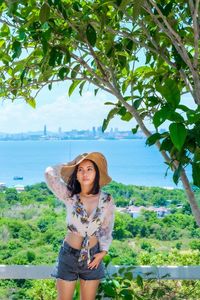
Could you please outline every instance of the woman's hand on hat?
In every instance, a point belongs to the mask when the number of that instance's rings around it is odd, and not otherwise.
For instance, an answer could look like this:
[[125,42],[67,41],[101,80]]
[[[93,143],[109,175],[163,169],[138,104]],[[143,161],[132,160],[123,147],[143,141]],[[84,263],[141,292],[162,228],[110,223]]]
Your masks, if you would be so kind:
[[88,264],[88,268],[91,269],[95,268],[97,269],[101,261],[105,255],[106,254],[103,250],[102,252],[97,253],[93,255],[93,260]]

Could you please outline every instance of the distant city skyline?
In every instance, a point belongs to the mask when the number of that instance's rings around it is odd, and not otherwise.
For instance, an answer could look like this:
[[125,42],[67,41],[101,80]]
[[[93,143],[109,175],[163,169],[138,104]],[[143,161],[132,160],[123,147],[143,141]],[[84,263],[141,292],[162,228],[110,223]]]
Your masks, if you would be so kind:
[[132,133],[132,131],[122,131],[117,129],[119,128],[115,127],[114,130],[111,126],[110,130],[106,130],[104,133],[102,130],[102,126],[92,126],[92,128],[85,130],[79,130],[73,129],[69,131],[62,130],[62,128],[58,126],[58,130],[54,132],[55,131],[49,131],[46,125],[46,123],[40,131],[27,132],[15,133],[0,133],[0,141],[15,140],[58,140],[81,139],[95,139],[93,140],[102,139],[127,139],[144,138],[144,134],[140,130],[135,134]]
[[[46,88],[43,89],[36,99],[37,105],[35,110],[27,104],[23,99],[13,101],[9,100],[4,101],[0,101],[0,132],[12,133],[27,132],[27,131],[32,132],[39,131],[45,123],[49,131],[57,131],[59,127],[66,131],[73,130],[86,130],[95,126],[102,125],[104,120],[113,106],[103,104],[106,102],[111,102],[115,103],[116,99],[111,95],[101,90],[95,97],[91,88],[84,92],[81,97],[76,90],[70,98],[67,96],[67,92],[69,83],[64,82],[57,85],[50,91]],[[112,128],[119,128],[119,130],[130,130],[136,126],[136,122],[134,118],[127,122],[121,120],[119,116],[115,116],[109,123],[108,130]],[[182,104],[189,105],[190,108],[193,108],[193,101],[191,101],[191,96],[189,94],[182,96]],[[154,128],[150,122],[146,121],[145,124],[151,132]],[[167,122],[162,124],[162,127],[167,128],[168,124]]]
[[[40,130],[32,131],[26,131],[13,133],[13,134],[30,133],[34,133],[41,132],[39,133],[43,132],[44,135],[47,135],[49,131],[49,133],[57,133],[61,134],[65,132],[70,132],[75,131],[79,132],[80,131],[93,131],[94,134],[97,131],[102,131],[102,127],[101,125],[97,126],[92,126],[91,128],[83,129],[78,129],[74,128],[70,130],[66,130],[60,126],[56,129],[58,130],[49,130],[46,124],[44,124],[43,128],[40,128]],[[115,132],[122,131],[120,132],[128,131],[130,130],[120,130],[116,127],[110,127],[108,131],[108,129],[106,129],[106,132]],[[12,134],[12,133],[6,132],[0,132],[0,134]]]

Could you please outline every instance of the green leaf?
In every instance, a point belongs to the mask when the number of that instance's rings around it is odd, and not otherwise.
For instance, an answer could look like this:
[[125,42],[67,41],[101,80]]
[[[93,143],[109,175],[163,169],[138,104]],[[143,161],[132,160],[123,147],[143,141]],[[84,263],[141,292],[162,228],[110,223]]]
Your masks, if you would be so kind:
[[138,286],[142,288],[143,288],[143,278],[139,275],[137,275],[136,280]]
[[83,88],[85,84],[87,81],[86,80],[82,82],[79,87],[79,93],[82,97],[82,94]]
[[24,41],[26,37],[25,30],[22,28],[20,28],[19,31],[19,39],[22,41]]
[[103,122],[102,126],[102,130],[103,132],[107,129],[109,122],[109,120],[108,119],[104,119]]
[[192,124],[200,121],[200,113],[199,113],[195,111],[194,111],[190,110],[192,111],[187,112],[187,116],[189,124]]
[[147,103],[149,104],[147,105],[154,106],[160,103],[160,99],[159,98],[154,96],[150,96],[149,98],[148,96],[148,102],[151,102],[149,103],[151,104]]
[[130,0],[122,0],[120,4],[120,9],[122,9],[122,10],[126,8],[124,7],[128,6],[126,5],[130,3]]
[[13,53],[12,57],[13,59],[16,58],[20,57],[22,50],[21,43],[18,41],[14,41],[12,47],[14,53]]
[[133,292],[129,289],[122,289],[120,292],[120,296],[124,297],[121,299],[131,300],[135,299],[133,297]]
[[94,95],[96,96],[99,90],[99,88],[95,89],[94,90]]
[[56,63],[57,57],[57,51],[55,47],[54,46],[51,50],[50,54],[49,63],[50,66],[54,67]]
[[110,110],[106,119],[104,119],[102,127],[102,128],[103,133],[106,129],[111,119],[118,113],[119,109],[120,108],[116,107]]
[[192,165],[192,170],[193,184],[199,187],[200,187],[200,163],[197,163],[193,162]]
[[152,72],[153,69],[151,67],[147,66],[140,66],[142,67],[137,67],[139,68],[135,69],[134,74],[140,76],[145,76],[143,75],[150,73],[148,72]]
[[71,78],[73,78],[73,79],[77,77],[75,76],[77,76],[80,69],[80,64],[78,64],[72,69],[71,74]]
[[120,287],[120,284],[117,280],[113,279],[112,282],[115,287],[118,288]]
[[175,171],[173,175],[173,180],[176,185],[177,185],[180,177],[180,173],[182,169],[182,166],[180,162],[179,165],[177,169]]
[[129,122],[127,121],[130,121],[133,117],[133,116],[130,112],[126,112],[121,118],[121,120]]
[[162,123],[164,123],[167,119],[167,112],[165,108],[164,108],[160,110],[155,113],[153,119],[153,123],[157,129]]
[[126,65],[126,57],[121,55],[118,55],[118,61],[120,65],[121,68],[123,69]]
[[110,255],[109,254],[105,254],[107,255],[103,257],[103,261],[105,265],[105,267],[107,267],[109,263],[110,263],[112,259]]
[[94,47],[96,43],[96,32],[92,25],[90,24],[89,23],[86,30],[86,34],[88,42]]
[[105,102],[104,105],[117,105],[115,103],[109,102]]
[[146,145],[150,146],[156,143],[156,141],[157,141],[161,138],[161,134],[159,133],[155,133],[153,134],[147,138],[146,143]]
[[21,83],[21,88],[23,84],[23,80],[26,73],[26,67],[21,73],[20,77]]
[[164,85],[161,86],[157,85],[157,90],[172,106],[177,107],[180,101],[180,92],[177,84],[175,80],[169,79],[167,79],[164,84]]
[[172,123],[171,125],[170,123],[169,130],[171,139],[176,148],[180,151],[186,139],[187,133],[187,131],[184,125],[180,123]]
[[0,41],[0,49],[5,43],[5,42],[2,38]]
[[196,163],[200,163],[200,148],[197,148],[194,155],[194,162]]
[[131,129],[133,134],[136,134],[138,130],[139,126],[137,123],[136,127]]
[[118,273],[121,274],[127,269],[125,267],[121,267],[118,269]]
[[177,107],[177,108],[182,110],[187,113],[187,112],[191,111],[193,111],[186,106],[181,104],[180,103]]
[[193,184],[199,187],[200,187],[200,148],[197,148],[195,152],[193,161],[192,166],[192,170]]
[[104,288],[104,290],[105,296],[112,297],[112,298],[116,296],[115,288],[113,286],[109,285],[105,285]]
[[39,18],[41,22],[41,23],[45,23],[49,18],[50,16],[50,9],[49,5],[45,2],[42,6],[40,11]]
[[3,24],[1,28],[0,29],[0,36],[2,37],[6,37],[10,35],[10,29],[8,25],[7,24]]
[[26,102],[33,108],[36,108],[36,102],[34,98],[30,97],[31,98],[26,98]]
[[74,81],[73,82],[69,88],[68,95],[71,96],[71,95],[75,89],[80,83],[82,81],[76,80]]
[[73,4],[73,9],[78,12],[79,12],[82,7],[81,6],[78,1],[75,1]]
[[136,108],[134,109],[138,109],[142,102],[142,98],[135,100],[133,104],[133,106]]
[[169,111],[168,116],[167,114],[167,119],[171,121],[178,122],[184,122],[184,118],[178,113],[174,111]]
[[133,276],[132,272],[125,272],[124,274],[124,278],[128,279],[129,280],[133,280]]
[[125,115],[127,111],[125,107],[123,106],[119,108],[118,113],[120,116],[124,116]]
[[65,52],[64,63],[66,64],[70,62],[71,58],[70,52],[67,48]]
[[167,151],[171,151],[172,147],[173,147],[173,143],[172,143],[170,138],[168,137],[166,138],[162,141],[162,142],[159,150],[162,151],[163,150]]
[[69,72],[69,68],[65,67],[63,67],[59,70],[58,75],[60,78],[60,79],[64,80],[65,76],[67,76],[67,75]]

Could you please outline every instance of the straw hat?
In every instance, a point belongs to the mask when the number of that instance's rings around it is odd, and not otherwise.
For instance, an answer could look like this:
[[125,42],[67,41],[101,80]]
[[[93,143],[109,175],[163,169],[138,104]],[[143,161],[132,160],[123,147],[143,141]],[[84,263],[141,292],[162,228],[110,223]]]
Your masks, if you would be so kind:
[[68,182],[69,178],[72,174],[76,166],[82,162],[83,160],[87,159],[92,161],[95,162],[98,167],[100,175],[100,179],[99,183],[100,187],[101,187],[109,183],[112,179],[108,174],[107,167],[107,162],[105,157],[102,153],[98,152],[93,152],[89,153],[84,153],[80,155],[78,155],[75,159],[71,161],[66,164],[64,164],[60,171],[61,177],[66,183]]

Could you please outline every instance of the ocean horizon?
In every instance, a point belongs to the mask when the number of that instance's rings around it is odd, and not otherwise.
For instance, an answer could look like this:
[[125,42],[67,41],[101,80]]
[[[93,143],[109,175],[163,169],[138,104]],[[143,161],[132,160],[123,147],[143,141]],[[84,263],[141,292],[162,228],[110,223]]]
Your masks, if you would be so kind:
[[[182,188],[182,184],[175,185],[172,179],[172,172],[168,169],[168,176],[164,177],[168,166],[164,162],[161,155],[154,145],[150,147],[145,145],[145,139],[130,139],[112,140],[103,139],[99,140],[45,140],[33,141],[29,140],[23,141],[0,141],[0,163],[1,167],[0,178],[0,183],[5,183],[8,187],[12,187],[18,184],[29,185],[44,181],[44,171],[47,166],[68,162],[74,158],[80,153],[96,151],[102,152],[106,156],[108,163],[108,171],[113,180],[120,183],[144,186],[152,186],[172,188]],[[22,176],[24,180],[13,180],[13,176]],[[187,173],[190,181],[191,179],[191,169],[187,168]]]

